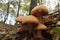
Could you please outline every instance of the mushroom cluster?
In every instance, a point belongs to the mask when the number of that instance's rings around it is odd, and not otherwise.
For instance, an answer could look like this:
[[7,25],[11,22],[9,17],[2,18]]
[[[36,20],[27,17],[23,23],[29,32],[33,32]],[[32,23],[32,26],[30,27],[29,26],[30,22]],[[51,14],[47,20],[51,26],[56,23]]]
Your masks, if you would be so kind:
[[40,39],[38,40],[40,40],[42,36],[41,30],[42,31],[43,30],[47,30],[48,28],[41,22],[43,22],[43,18],[41,17],[48,15],[49,12],[47,7],[43,5],[41,5],[34,7],[31,11],[31,15],[27,16],[20,16],[16,18],[16,21],[20,23],[21,24],[20,29],[21,27],[22,31],[35,31],[33,32],[33,36],[32,40]]

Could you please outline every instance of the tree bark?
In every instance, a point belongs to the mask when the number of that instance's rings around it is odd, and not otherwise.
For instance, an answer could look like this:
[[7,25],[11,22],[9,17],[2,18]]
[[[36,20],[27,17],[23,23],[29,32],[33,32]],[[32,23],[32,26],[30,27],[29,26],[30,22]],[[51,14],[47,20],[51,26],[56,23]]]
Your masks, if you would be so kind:
[[5,23],[8,17],[9,13],[9,5],[10,7],[9,3],[9,1],[7,4],[8,8],[7,9],[7,13],[5,17],[4,18],[4,23]]
[[31,12],[31,11],[37,4],[37,0],[31,0],[30,7],[29,16]]
[[18,5],[17,17],[19,16],[19,12],[20,6],[20,0],[19,0]]
[[[19,16],[19,12],[20,6],[20,0],[18,2],[18,6],[17,17]],[[16,22],[15,24],[16,26],[18,22]]]

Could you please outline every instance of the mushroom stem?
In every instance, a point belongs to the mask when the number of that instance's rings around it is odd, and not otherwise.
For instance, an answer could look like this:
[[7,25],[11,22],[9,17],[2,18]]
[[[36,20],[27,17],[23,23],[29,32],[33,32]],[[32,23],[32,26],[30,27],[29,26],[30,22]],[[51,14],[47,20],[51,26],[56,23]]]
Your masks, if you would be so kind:
[[34,38],[38,38],[39,39],[43,38],[41,31],[37,30],[35,34],[34,32]]
[[43,38],[42,37],[41,30],[40,32],[38,29],[37,33],[37,37]]

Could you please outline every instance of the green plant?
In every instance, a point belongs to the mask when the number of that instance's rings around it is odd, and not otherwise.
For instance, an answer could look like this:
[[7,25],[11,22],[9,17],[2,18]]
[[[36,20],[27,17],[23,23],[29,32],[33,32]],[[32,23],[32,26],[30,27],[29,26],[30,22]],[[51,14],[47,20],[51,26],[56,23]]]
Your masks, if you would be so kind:
[[52,29],[50,33],[53,34],[53,40],[59,40],[60,32],[60,27],[56,27]]

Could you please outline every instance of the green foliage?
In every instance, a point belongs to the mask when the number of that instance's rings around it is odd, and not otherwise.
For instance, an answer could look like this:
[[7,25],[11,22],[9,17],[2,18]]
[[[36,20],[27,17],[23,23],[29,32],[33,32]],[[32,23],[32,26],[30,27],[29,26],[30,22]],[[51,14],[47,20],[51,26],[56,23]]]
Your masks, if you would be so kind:
[[52,29],[50,33],[53,34],[55,34],[60,35],[60,27],[56,27]]
[[2,3],[0,3],[0,9],[2,7]]
[[30,0],[24,0],[25,4],[26,3],[30,2]]
[[4,3],[0,3],[1,4],[0,7],[3,11],[6,11],[8,6],[7,7],[7,3],[3,4]]
[[29,0],[24,0],[24,4],[22,4],[20,9],[24,10],[25,11],[29,11],[30,6],[27,4],[31,1]]
[[27,4],[23,5],[20,9],[27,11],[29,11],[29,7],[30,9],[29,5],[25,5]]
[[13,8],[11,7],[9,7],[9,12],[15,14],[15,12]]
[[[27,16],[30,8],[29,2],[30,4],[30,0],[24,0],[23,2],[19,2],[23,4],[20,4],[20,8],[19,11],[22,10],[20,13],[20,15],[22,15],[22,17],[25,13]],[[22,13],[23,13],[24,14],[22,14]]]

